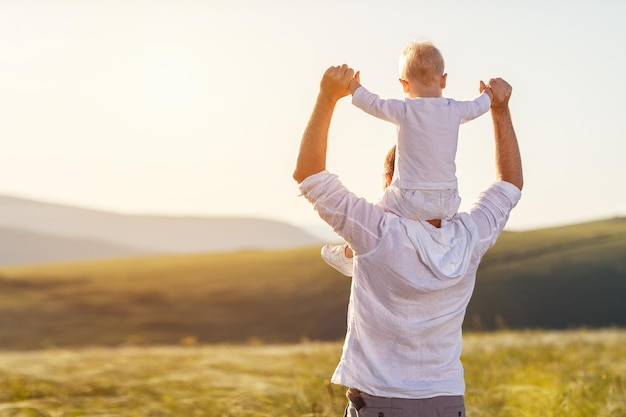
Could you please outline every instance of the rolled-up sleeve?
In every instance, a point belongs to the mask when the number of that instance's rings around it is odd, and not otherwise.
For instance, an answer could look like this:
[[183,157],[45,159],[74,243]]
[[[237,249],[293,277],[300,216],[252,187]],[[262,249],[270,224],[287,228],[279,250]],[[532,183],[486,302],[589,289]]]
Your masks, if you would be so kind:
[[380,225],[384,218],[384,212],[382,208],[350,192],[340,181],[337,176],[326,171],[322,171],[307,178],[300,184],[299,188],[303,196],[310,202],[323,220],[330,225],[334,232],[343,238],[356,253],[364,253],[368,252],[376,247],[380,239],[379,233]]
[[495,183],[480,195],[479,199],[474,205],[470,211],[470,215],[478,227],[480,243],[486,250],[494,245],[498,237],[504,228],[509,218],[510,212],[517,204],[521,196],[521,191],[511,183],[501,181]]

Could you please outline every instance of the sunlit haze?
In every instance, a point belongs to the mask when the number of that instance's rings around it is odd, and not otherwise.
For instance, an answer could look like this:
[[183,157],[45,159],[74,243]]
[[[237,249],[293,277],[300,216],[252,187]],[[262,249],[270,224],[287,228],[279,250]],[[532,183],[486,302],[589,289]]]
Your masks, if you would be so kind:
[[[443,95],[463,101],[475,98],[479,82],[498,75],[513,84],[511,110],[523,157],[525,181],[522,200],[512,215],[508,229],[519,230],[626,215],[626,144],[621,103],[625,96],[626,2],[611,1],[452,2],[388,1],[343,2],[326,0],[305,2],[200,0],[152,1],[29,0],[0,2],[0,194],[125,213],[274,218],[304,227],[321,223],[309,204],[301,197],[291,176],[301,135],[315,99],[321,75],[328,66],[345,63],[361,71],[362,84],[384,97],[403,98],[397,67],[401,47],[415,38],[428,38],[443,52],[449,81]],[[373,201],[381,193],[383,156],[395,142],[395,127],[362,113],[345,98],[337,108],[330,135],[328,170],[336,173],[351,190]],[[495,179],[493,137],[489,114],[461,127],[457,166],[463,210]]]

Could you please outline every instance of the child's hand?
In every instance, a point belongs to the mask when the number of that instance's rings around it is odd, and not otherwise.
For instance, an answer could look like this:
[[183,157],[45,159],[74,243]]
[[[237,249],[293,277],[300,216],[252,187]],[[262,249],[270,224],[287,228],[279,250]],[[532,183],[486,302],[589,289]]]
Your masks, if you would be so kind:
[[356,73],[350,82],[349,87],[351,95],[352,94],[361,86],[360,81],[360,71],[357,71]]
[[479,87],[479,91],[481,94],[484,93],[488,95],[492,103],[493,101],[493,93],[490,86],[489,85],[485,85],[485,84],[481,79]]

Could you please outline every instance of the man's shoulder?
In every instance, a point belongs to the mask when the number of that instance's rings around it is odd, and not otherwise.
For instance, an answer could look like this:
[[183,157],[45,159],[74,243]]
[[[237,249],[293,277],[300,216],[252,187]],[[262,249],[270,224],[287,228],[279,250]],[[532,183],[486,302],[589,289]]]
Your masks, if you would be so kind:
[[511,183],[504,181],[496,181],[480,194],[477,200],[469,211],[470,215],[477,211],[486,210],[494,210],[494,209],[507,214],[516,206],[521,197],[521,190]]
[[459,219],[464,219],[476,225],[480,234],[486,236],[497,236],[503,229],[509,218],[511,211],[517,204],[521,196],[521,192],[517,187],[510,183],[503,181],[499,181],[494,183],[482,193],[469,211],[461,215]]

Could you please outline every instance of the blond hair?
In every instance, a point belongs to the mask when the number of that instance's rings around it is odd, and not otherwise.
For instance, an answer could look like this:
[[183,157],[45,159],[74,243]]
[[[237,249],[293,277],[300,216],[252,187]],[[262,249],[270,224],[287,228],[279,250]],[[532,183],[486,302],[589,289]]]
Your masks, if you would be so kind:
[[415,41],[408,44],[402,51],[400,58],[400,77],[405,80],[415,81],[424,85],[431,85],[439,82],[444,72],[445,63],[441,52],[429,41]]

